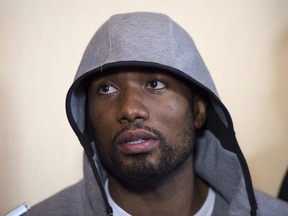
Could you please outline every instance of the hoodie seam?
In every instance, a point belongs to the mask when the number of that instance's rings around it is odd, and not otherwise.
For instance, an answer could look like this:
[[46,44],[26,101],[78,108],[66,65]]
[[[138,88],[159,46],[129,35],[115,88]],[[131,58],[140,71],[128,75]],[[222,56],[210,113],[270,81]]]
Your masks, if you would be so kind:
[[[174,63],[178,62],[174,60],[176,59],[175,51],[175,47],[174,38],[175,38],[173,28],[173,24],[170,18],[169,20],[169,25],[170,35],[170,39],[173,51]],[[178,69],[178,65],[177,63],[177,67]]]
[[112,30],[111,32],[111,24],[112,20],[111,18],[108,22],[108,33],[107,31],[108,35],[109,47],[109,53],[107,58],[106,65],[109,61],[110,62],[111,51],[112,49],[111,34]]

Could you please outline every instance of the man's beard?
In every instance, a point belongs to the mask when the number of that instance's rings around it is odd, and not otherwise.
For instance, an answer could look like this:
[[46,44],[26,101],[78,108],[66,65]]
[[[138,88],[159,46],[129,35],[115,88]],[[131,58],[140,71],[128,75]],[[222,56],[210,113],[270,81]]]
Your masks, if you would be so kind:
[[[191,120],[183,128],[183,130],[177,134],[177,143],[169,144],[161,133],[157,130],[148,127],[135,124],[131,126],[126,127],[115,135],[112,143],[113,145],[113,150],[112,154],[108,155],[99,148],[98,149],[98,153],[103,165],[110,175],[112,175],[126,185],[138,188],[148,188],[153,187],[162,182],[165,178],[171,174],[192,154],[193,148],[195,130]],[[122,161],[121,157],[123,157],[117,150],[115,142],[116,137],[126,131],[132,129],[144,129],[157,136],[159,143],[159,151],[160,153],[156,161],[152,162],[147,159],[151,153],[145,153],[126,156],[125,157],[131,157],[133,162],[127,165]]]

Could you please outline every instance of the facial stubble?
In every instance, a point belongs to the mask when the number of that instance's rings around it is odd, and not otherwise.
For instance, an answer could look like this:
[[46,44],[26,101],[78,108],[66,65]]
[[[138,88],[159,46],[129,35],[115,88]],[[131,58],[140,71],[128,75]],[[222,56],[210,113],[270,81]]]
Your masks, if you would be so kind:
[[[156,186],[177,170],[187,159],[192,154],[195,136],[195,129],[193,124],[193,120],[189,118],[182,128],[176,135],[177,143],[167,143],[166,139],[163,134],[159,131],[143,125],[136,124],[130,125],[124,128],[115,135],[112,142],[112,153],[108,154],[98,147],[98,153],[103,165],[110,175],[112,175],[124,184],[134,187],[147,188]],[[149,161],[149,158],[153,152],[126,156],[124,157],[129,157],[129,161],[133,161],[127,165],[122,159],[124,156],[118,150],[115,141],[117,137],[124,132],[131,129],[141,129],[149,131],[151,133],[155,134],[159,143],[159,154],[155,161]],[[97,146],[100,146],[100,140],[96,140]]]

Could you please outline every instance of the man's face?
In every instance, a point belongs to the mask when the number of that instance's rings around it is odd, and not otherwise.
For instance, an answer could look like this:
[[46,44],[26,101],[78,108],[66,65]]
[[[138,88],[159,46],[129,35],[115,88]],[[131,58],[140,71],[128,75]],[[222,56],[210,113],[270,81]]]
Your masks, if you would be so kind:
[[160,71],[155,71],[151,72],[151,69],[131,68],[123,68],[96,79],[91,84],[89,90],[89,115],[99,156],[103,164],[109,173],[123,182],[136,186],[153,185],[160,181],[178,168],[191,154],[193,146],[195,126],[198,127],[203,124],[205,104],[202,99],[192,93],[190,88],[174,77],[166,74]]

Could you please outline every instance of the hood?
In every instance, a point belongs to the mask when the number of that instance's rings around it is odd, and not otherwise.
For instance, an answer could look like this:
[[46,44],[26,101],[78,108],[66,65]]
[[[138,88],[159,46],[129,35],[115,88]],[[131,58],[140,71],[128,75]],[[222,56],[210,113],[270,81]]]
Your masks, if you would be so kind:
[[[97,151],[94,144],[90,142],[88,133],[86,129],[86,93],[85,82],[93,75],[103,73],[108,69],[125,66],[136,66],[161,69],[190,81],[191,86],[197,86],[206,92],[209,102],[207,121],[205,126],[205,130],[208,138],[201,138],[200,142],[207,142],[205,139],[213,140],[219,143],[221,149],[234,157],[239,165],[242,174],[250,208],[251,215],[254,215],[256,211],[256,203],[251,182],[249,171],[245,160],[236,139],[230,114],[222,103],[219,97],[212,79],[193,41],[187,32],[167,16],[162,14],[139,12],[124,14],[114,15],[99,28],[90,41],[85,51],[73,83],[68,92],[66,100],[66,105],[67,117],[81,144],[84,148],[86,154],[90,162],[96,179],[101,188],[106,175],[105,171],[98,160]],[[105,196],[105,192],[102,189],[102,194],[109,210],[109,206]]]

